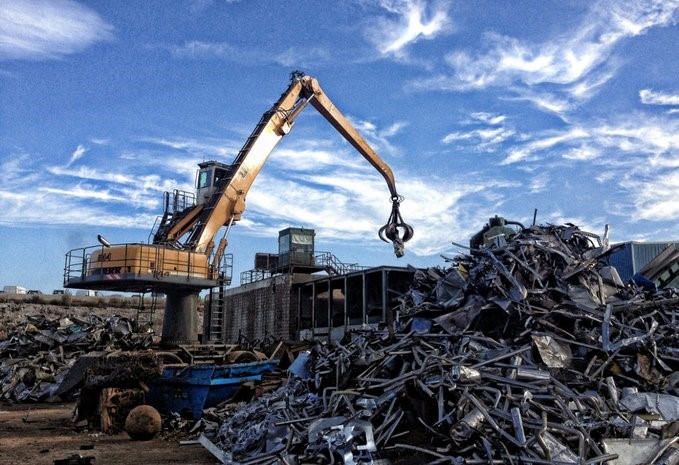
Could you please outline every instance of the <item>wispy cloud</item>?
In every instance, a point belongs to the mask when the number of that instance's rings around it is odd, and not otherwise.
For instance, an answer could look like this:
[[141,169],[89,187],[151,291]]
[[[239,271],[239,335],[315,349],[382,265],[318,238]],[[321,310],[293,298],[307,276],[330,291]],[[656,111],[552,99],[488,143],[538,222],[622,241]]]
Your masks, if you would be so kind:
[[79,144],[76,149],[71,156],[71,157],[67,165],[68,166],[72,165],[75,161],[79,160],[86,152],[86,150],[84,146]]
[[[560,179],[560,189],[569,189],[576,195],[584,189],[594,189],[587,180],[595,181],[600,189],[615,193],[615,198],[607,201],[604,197],[598,201],[609,202],[605,208],[609,215],[622,216],[632,223],[636,221],[674,221],[679,213],[678,189],[679,181],[679,122],[672,118],[634,113],[612,117],[610,121],[586,125],[571,125],[560,131],[552,130],[533,134],[529,140],[515,145],[500,164],[504,166],[514,165],[519,169],[534,173],[530,180],[529,190],[534,193],[546,188],[547,176]],[[580,179],[581,187],[569,186],[572,179]],[[564,170],[568,171],[573,177],[563,177]],[[587,209],[588,205],[579,205],[580,209]]]
[[585,145],[577,146],[566,150],[562,155],[563,158],[567,160],[586,161],[593,160],[602,156],[601,149]]
[[180,45],[171,46],[170,50],[173,55],[179,58],[192,58],[196,59],[213,58],[218,58],[227,59],[235,61],[243,61],[249,58],[248,54],[244,52],[240,49],[226,42],[209,42],[193,40]]
[[42,187],[38,189],[40,192],[44,192],[48,194],[56,194],[65,197],[70,197],[83,200],[95,200],[107,202],[122,202],[127,200],[125,197],[113,195],[108,189],[98,189],[91,186],[83,185],[77,185],[77,186],[66,188],[60,188]]
[[472,119],[477,121],[491,125],[497,125],[501,124],[506,121],[506,115],[496,114],[485,112],[476,112],[471,114]]
[[525,144],[514,147],[510,150],[508,156],[500,164],[507,165],[527,160],[533,160],[545,151],[562,144],[571,144],[580,140],[588,136],[588,132],[581,128],[572,128],[564,132],[558,132],[550,131],[549,133],[534,139]]
[[379,127],[372,121],[356,119],[352,117],[348,117],[349,121],[355,128],[375,150],[382,153],[386,153],[394,155],[399,153],[399,150],[393,146],[389,139],[399,134],[408,124],[404,122],[396,122],[385,128]]
[[[247,221],[240,222],[243,227],[257,226],[250,230],[250,234],[269,234],[292,224],[312,228],[325,240],[357,243],[370,239],[367,243],[374,247],[377,231],[386,222],[390,209],[389,197],[384,182],[375,172],[337,166],[334,170],[322,167],[315,173],[289,173],[282,177],[279,172],[274,177],[269,172],[261,174],[255,185],[266,185],[266,189],[255,188],[248,194]],[[443,179],[435,177],[420,179],[404,172],[398,173],[397,180],[401,191],[408,195],[400,207],[404,220],[415,227],[416,235],[407,247],[409,254],[428,255],[440,252],[448,248],[452,238],[467,238],[473,233],[485,214],[470,220],[468,203],[492,197],[494,191],[508,186],[502,181],[480,178],[473,182],[463,179]],[[286,192],[284,197],[278,192]],[[323,215],[318,215],[318,211],[323,211]],[[456,185],[452,191],[450,185]]]
[[317,171],[323,171],[335,167],[339,167],[343,165],[352,170],[366,170],[370,167],[363,160],[360,155],[351,149],[346,149],[338,150],[337,145],[326,141],[319,141],[303,140],[294,144],[289,148],[282,148],[275,151],[271,156],[268,163],[273,165],[280,170],[293,170],[298,172]]
[[[411,82],[410,87],[417,89],[436,89],[462,91],[485,89],[490,87],[507,88],[509,93],[533,102],[542,110],[559,114],[572,110],[576,105],[596,94],[597,90],[615,75],[617,59],[610,59],[616,47],[622,41],[645,33],[651,28],[675,24],[679,3],[675,0],[666,2],[646,1],[612,1],[604,0],[593,5],[589,13],[575,30],[564,30],[562,34],[546,41],[537,43],[491,32],[487,33],[483,42],[474,51],[462,49],[451,51],[445,58],[452,72]],[[535,86],[545,85],[538,91]]]
[[514,131],[503,128],[492,128],[488,129],[477,129],[466,132],[453,132],[443,137],[442,141],[444,144],[448,144],[460,141],[473,141],[478,142],[478,149],[486,149],[486,150],[503,142],[514,135]]
[[675,106],[679,105],[679,94],[674,94],[661,92],[657,92],[651,89],[642,89],[639,93],[641,103],[649,105],[668,105]]
[[653,177],[650,179],[647,177],[627,176],[620,184],[634,194],[631,198],[634,206],[633,218],[640,220],[662,221],[664,220],[675,221],[679,214],[679,197],[677,194],[677,187],[679,184],[679,170],[675,169]]
[[570,125],[562,131],[552,130],[533,134],[531,139],[522,144],[516,144],[501,163],[505,165],[521,162],[539,162],[550,156],[564,159],[584,161],[600,158],[603,164],[606,160],[618,164],[622,163],[621,154],[630,157],[636,157],[636,163],[643,161],[640,166],[653,167],[675,167],[679,161],[679,122],[669,118],[665,119],[634,113],[626,115],[620,115],[607,122]]
[[107,23],[93,10],[72,0],[13,0],[3,2],[0,12],[0,59],[23,60],[35,60],[54,59],[80,52],[96,43],[113,39],[113,27]]
[[190,40],[181,45],[176,45],[169,47],[170,52],[175,58],[201,60],[219,60],[243,64],[259,64],[272,63],[287,67],[297,67],[317,66],[322,63],[329,62],[332,58],[332,53],[327,49],[320,46],[311,46],[302,48],[292,47],[276,50],[275,45],[268,50],[257,48],[237,46],[227,42],[212,42],[196,40]]
[[[162,208],[160,191],[171,191],[183,158],[182,151],[198,147],[213,159],[222,146],[207,140],[178,138],[173,140],[157,139],[158,144],[171,152],[154,164],[145,163],[149,158],[135,152],[133,148],[111,152],[119,143],[92,147],[87,156],[71,166],[40,166],[26,153],[21,161],[8,160],[2,166],[17,182],[6,183],[0,191],[0,198],[5,206],[4,218],[24,223],[97,225],[149,229]],[[314,228],[326,241],[363,243],[372,248],[380,244],[376,231],[387,221],[391,206],[386,182],[377,171],[339,137],[334,141],[301,137],[274,152],[247,197],[247,210],[238,227],[253,235],[275,235],[276,231],[291,225]],[[497,192],[508,187],[505,181],[475,175],[472,182],[461,175],[455,179],[430,177],[423,179],[412,173],[399,169],[399,164],[385,157],[395,172],[398,189],[407,196],[402,205],[403,218],[416,228],[417,234],[407,249],[410,255],[423,255],[445,250],[453,237],[467,237],[483,218],[468,219],[468,204],[486,201],[497,202]],[[30,188],[18,180],[41,172],[40,188]],[[383,127],[373,126],[374,134],[398,134],[400,123]],[[487,114],[475,118],[500,123],[501,118]],[[391,247],[384,245],[384,257],[391,257]],[[193,163],[185,167],[193,177]],[[31,215],[23,214],[31,204]]]
[[449,4],[443,1],[435,2],[426,2],[422,0],[379,0],[379,5],[389,16],[376,18],[366,29],[365,33],[381,55],[400,57],[406,56],[408,47],[420,40],[433,39],[450,28],[451,22],[448,12]]
[[191,156],[194,160],[197,158],[203,160],[211,159],[216,156],[220,159],[231,158],[235,157],[241,147],[240,142],[231,140],[205,138],[201,139],[191,138],[180,138],[142,138],[141,141],[148,142],[158,146],[172,149],[176,151],[183,152]]
[[466,148],[472,147],[474,151],[483,151],[492,152],[498,149],[498,147],[506,141],[515,136],[515,131],[502,125],[506,122],[506,115],[494,114],[486,112],[475,112],[470,115],[470,120],[462,123],[467,126],[483,126],[464,131],[455,131],[447,134],[440,140],[444,145],[466,143]]
[[59,192],[52,192],[42,188],[37,190],[8,192],[0,189],[0,197],[3,201],[4,210],[3,214],[7,221],[19,224],[28,224],[32,223],[43,227],[47,225],[64,225],[73,224],[83,226],[102,226],[149,229],[157,214],[153,213],[136,213],[128,211],[123,215],[111,209],[109,203],[82,201],[93,198],[85,194],[79,195],[63,195]]

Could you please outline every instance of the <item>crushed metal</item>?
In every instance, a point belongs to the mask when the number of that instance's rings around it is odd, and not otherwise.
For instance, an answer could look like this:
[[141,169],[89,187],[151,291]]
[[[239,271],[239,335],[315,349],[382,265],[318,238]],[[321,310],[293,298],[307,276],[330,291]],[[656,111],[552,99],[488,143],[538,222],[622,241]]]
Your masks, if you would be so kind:
[[679,428],[679,371],[678,292],[673,289],[658,290],[650,281],[639,276],[624,284],[613,266],[608,265],[609,242],[569,224],[561,226],[533,226],[503,240],[501,244],[448,259],[445,266],[416,271],[411,291],[402,296],[393,327],[354,332],[336,345],[320,343],[292,364],[287,385],[237,409],[212,410],[207,416],[221,425],[200,439],[223,464],[395,464],[400,463],[467,464],[521,463],[525,464],[678,463],[677,435]]
[[[288,382],[277,390],[264,389],[254,401],[209,408],[191,432],[205,431],[199,441],[223,463],[299,465],[310,464],[380,465],[410,463],[449,464],[517,463],[532,464],[679,464],[679,335],[677,318],[679,291],[655,286],[653,276],[636,275],[626,284],[606,259],[612,250],[605,239],[569,224],[561,226],[535,226],[446,261],[446,265],[415,271],[411,290],[402,296],[392,326],[355,331],[336,344],[315,343],[310,350],[300,353],[288,368]],[[0,344],[0,399],[13,401],[42,400],[69,393],[66,373],[84,353],[149,349],[152,338],[133,333],[133,322],[119,317],[103,319],[91,314],[89,319],[32,317]]]
[[91,314],[86,318],[68,317],[51,319],[41,315],[29,316],[24,323],[20,324],[11,331],[8,339],[0,341],[0,400],[15,401],[41,401],[55,399],[58,395],[67,399],[70,392],[76,385],[68,386],[68,380],[64,382],[70,369],[82,355],[94,352],[112,352],[118,350],[142,350],[150,347],[153,336],[134,332],[134,321],[127,318],[118,316],[104,318]]

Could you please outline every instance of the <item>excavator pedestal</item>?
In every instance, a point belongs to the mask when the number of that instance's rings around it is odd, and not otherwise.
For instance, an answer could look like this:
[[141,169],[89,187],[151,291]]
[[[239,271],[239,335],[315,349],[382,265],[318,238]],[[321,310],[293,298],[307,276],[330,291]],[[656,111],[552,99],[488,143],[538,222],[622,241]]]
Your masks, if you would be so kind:
[[161,339],[160,343],[162,347],[175,347],[179,345],[198,344],[197,313],[197,303],[199,299],[198,293],[188,290],[168,290],[166,294],[166,300]]

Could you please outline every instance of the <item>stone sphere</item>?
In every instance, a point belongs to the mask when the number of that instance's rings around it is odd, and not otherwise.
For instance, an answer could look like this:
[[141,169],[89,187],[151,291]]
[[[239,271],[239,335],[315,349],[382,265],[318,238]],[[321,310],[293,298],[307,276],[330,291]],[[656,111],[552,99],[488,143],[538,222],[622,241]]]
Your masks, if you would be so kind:
[[124,427],[131,439],[138,440],[149,440],[155,437],[161,430],[161,418],[159,412],[151,406],[147,405],[139,405],[131,410],[126,419]]

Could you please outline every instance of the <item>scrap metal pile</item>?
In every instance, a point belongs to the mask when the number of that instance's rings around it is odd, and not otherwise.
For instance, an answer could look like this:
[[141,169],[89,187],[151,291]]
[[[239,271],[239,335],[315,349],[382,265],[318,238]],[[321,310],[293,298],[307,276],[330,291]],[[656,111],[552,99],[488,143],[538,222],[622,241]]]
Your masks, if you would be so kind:
[[151,336],[133,333],[133,321],[123,317],[102,318],[90,313],[86,319],[73,317],[49,319],[42,315],[30,316],[25,323],[19,325],[11,331],[8,339],[0,342],[0,399],[15,401],[39,401],[47,399],[55,395],[69,369],[81,355],[96,351],[130,350],[147,348],[151,343]]
[[677,314],[679,299],[673,290],[657,290],[621,281],[616,270],[606,264],[608,244],[572,225],[547,226],[526,228],[501,246],[455,257],[444,266],[417,271],[412,289],[404,296],[393,328],[355,333],[350,339],[333,345],[320,344],[293,364],[288,385],[235,411],[222,422],[214,441],[213,453],[224,463],[255,464],[492,464],[501,463],[546,464],[645,463],[679,463],[679,449],[674,448],[679,428],[679,337]]

